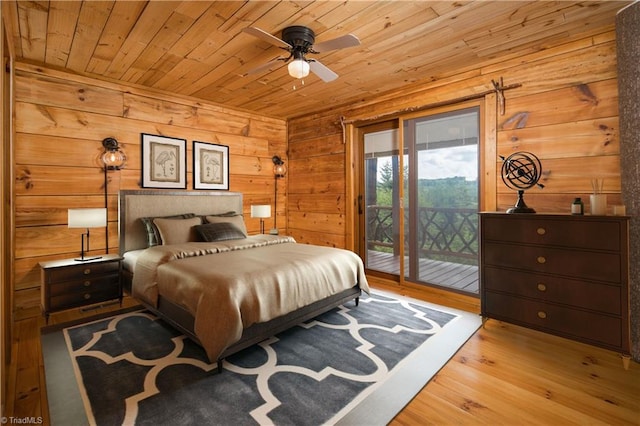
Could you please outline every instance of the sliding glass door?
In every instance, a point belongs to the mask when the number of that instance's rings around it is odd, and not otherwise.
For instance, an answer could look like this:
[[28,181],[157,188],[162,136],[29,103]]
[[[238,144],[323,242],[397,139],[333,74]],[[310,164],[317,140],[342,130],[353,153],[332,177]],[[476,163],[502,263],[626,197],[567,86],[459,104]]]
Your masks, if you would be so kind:
[[[365,263],[368,270],[400,276],[411,282],[422,283],[474,294],[478,293],[478,231],[477,227],[479,158],[479,108],[472,107],[443,113],[414,116],[392,123],[387,123],[387,128],[374,127],[363,132],[364,168],[360,209],[364,216]],[[400,159],[400,148],[404,155]],[[401,210],[400,199],[404,204]]]
[[408,260],[404,278],[413,282],[426,283],[471,293],[478,293],[478,205],[479,111],[477,107],[462,110],[407,119],[403,121],[404,144],[409,172],[405,209],[408,213],[405,223],[405,250]]

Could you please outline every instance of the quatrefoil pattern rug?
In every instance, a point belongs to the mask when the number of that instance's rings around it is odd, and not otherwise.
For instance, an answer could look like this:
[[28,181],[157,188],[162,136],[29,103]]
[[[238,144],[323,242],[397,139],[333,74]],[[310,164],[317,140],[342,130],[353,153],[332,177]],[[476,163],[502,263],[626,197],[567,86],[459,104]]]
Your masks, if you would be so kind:
[[[363,297],[357,307],[351,302],[225,359],[223,372],[218,375],[216,364],[209,363],[202,349],[161,320],[145,311],[128,313],[62,330],[89,424],[150,424],[157,425],[196,424],[244,425],[255,424],[310,425],[333,424],[358,411],[367,424],[386,423],[429,379],[479,326],[479,320],[465,313],[409,300],[376,294]],[[422,370],[433,372],[419,382],[401,404],[382,415],[373,416],[391,393],[397,398]],[[391,389],[394,375],[400,371],[406,376]],[[436,337],[439,343],[427,344]],[[50,400],[52,387],[48,384]]]

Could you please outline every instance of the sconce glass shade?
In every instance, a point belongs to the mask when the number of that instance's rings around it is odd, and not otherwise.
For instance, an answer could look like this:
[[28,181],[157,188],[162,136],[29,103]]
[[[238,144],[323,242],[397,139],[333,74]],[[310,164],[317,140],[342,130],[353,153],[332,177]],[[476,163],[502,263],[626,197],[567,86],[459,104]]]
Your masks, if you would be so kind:
[[289,75],[295,78],[299,79],[308,76],[310,71],[310,67],[308,63],[303,59],[296,59],[288,64],[288,69]]
[[106,169],[111,170],[117,170],[121,169],[124,165],[126,161],[126,156],[119,146],[118,141],[113,138],[105,138],[102,142],[105,151],[100,158],[103,165]]
[[107,224],[107,208],[80,208],[78,209],[68,209],[68,228],[92,228],[105,227]]
[[274,173],[275,177],[284,177],[286,173],[287,170],[284,162],[278,155],[272,157],[272,160],[274,164]]
[[274,175],[278,177],[284,177],[286,173],[286,168],[284,164],[280,164],[282,165],[274,165]]
[[271,206],[269,205],[252,205],[251,208],[251,217],[256,218],[267,218],[271,217]]

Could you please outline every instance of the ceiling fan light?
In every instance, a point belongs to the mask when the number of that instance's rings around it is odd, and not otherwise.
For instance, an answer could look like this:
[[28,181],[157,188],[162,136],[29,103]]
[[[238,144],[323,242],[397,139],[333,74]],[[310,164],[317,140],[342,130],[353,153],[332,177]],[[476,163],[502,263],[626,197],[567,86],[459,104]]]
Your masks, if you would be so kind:
[[295,78],[299,79],[308,76],[310,71],[310,67],[308,63],[303,59],[296,59],[289,63],[288,68],[289,75]]

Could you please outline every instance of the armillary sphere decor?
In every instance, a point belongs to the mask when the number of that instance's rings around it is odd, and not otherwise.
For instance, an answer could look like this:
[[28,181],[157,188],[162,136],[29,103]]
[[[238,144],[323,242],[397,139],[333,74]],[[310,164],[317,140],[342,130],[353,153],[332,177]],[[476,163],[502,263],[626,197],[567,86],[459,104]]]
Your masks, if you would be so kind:
[[510,188],[518,191],[518,199],[514,207],[507,210],[507,213],[535,213],[534,209],[527,206],[523,197],[525,190],[537,185],[541,188],[545,187],[538,182],[542,174],[542,167],[539,159],[532,153],[522,151],[511,154],[507,158],[500,156],[503,161],[501,172],[502,179],[506,186]]

